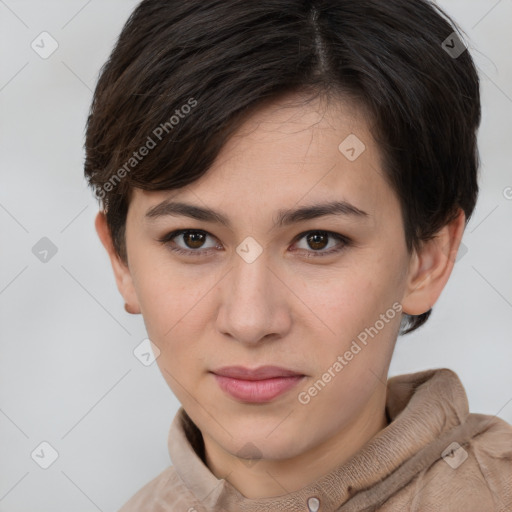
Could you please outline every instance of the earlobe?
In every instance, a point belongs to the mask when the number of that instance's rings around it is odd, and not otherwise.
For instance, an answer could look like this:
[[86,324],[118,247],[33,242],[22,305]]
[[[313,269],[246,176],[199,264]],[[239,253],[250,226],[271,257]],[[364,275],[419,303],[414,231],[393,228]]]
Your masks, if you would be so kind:
[[423,242],[421,249],[414,251],[410,261],[407,286],[402,303],[404,313],[411,315],[420,315],[430,310],[438,299],[448,280],[452,271],[465,227],[465,216],[463,211],[459,210],[457,217],[445,226],[430,240]]
[[118,289],[125,301],[125,310],[132,314],[138,314],[141,312],[135,291],[129,267],[120,257],[115,249],[110,231],[106,219],[105,213],[101,211],[97,214],[95,221],[95,228],[102,244],[105,248],[109,256],[116,281]]
[[127,303],[125,303],[124,306],[125,311],[130,314],[138,314],[141,312],[139,308],[135,309],[137,310],[132,309],[132,307]]

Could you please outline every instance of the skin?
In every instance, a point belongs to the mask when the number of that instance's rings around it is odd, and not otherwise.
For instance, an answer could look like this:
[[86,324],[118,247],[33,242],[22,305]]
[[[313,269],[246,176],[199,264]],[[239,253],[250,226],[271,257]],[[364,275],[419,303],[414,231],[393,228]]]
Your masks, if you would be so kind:
[[[300,96],[288,96],[258,109],[228,142],[204,177],[181,190],[149,192],[135,189],[128,211],[126,229],[127,263],[121,261],[114,250],[103,212],[98,213],[95,227],[111,259],[118,286],[130,312],[142,313],[150,340],[161,350],[157,362],[164,378],[204,437],[207,465],[218,478],[225,478],[248,498],[266,498],[298,490],[344,463],[385,426],[386,378],[400,323],[399,313],[382,328],[306,405],[299,402],[298,394],[309,389],[347,351],[358,334],[376,323],[397,301],[408,314],[424,313],[435,304],[451,273],[464,227],[463,212],[418,251],[407,252],[399,201],[383,176],[379,150],[371,135],[367,121],[357,108],[342,100],[329,103],[321,98],[304,105]],[[305,375],[296,387],[265,404],[252,404],[236,400],[222,391],[210,371],[225,365],[240,365],[252,368],[264,365],[282,366]],[[369,214],[362,218],[348,215],[326,216],[277,227],[272,224],[278,211],[331,200],[344,200]],[[218,223],[168,215],[151,219],[144,217],[147,211],[168,198],[218,210],[231,221],[231,229]],[[337,147],[351,132],[364,142],[366,149],[355,161],[349,161]],[[264,251],[250,264],[240,257],[235,249],[250,235]],[[198,242],[180,235],[166,245],[157,240],[176,229],[198,229],[209,235]],[[353,241],[347,245],[327,235],[308,243],[308,231],[327,231],[344,235]],[[178,255],[172,246],[204,254]],[[314,255],[337,247],[342,251],[324,256]]]

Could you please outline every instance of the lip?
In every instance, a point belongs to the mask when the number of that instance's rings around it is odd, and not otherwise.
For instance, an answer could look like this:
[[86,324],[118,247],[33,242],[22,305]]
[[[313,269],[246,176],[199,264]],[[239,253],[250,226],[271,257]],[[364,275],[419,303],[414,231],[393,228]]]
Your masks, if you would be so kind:
[[211,372],[217,375],[237,379],[253,381],[281,377],[286,377],[301,376],[302,374],[288,369],[276,366],[263,366],[252,369],[241,366],[225,366]]
[[270,401],[289,390],[300,382],[305,376],[294,371],[279,367],[273,366],[265,366],[253,369],[237,366],[222,367],[212,372],[221,389],[232,397],[238,400],[251,403],[261,403]]

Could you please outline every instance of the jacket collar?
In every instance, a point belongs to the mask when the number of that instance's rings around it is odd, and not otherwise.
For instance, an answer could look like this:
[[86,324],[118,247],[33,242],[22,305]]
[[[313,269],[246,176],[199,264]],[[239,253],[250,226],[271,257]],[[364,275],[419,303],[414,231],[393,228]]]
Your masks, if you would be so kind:
[[380,487],[380,498],[388,492],[393,492],[424,467],[440,457],[444,448],[450,444],[450,439],[461,440],[465,436],[471,436],[478,425],[470,425],[467,432],[460,431],[469,414],[468,403],[465,391],[457,375],[447,368],[394,377],[388,380],[387,387],[386,413],[391,422],[350,459],[316,481],[297,491],[281,496],[262,499],[249,499],[244,496],[226,480],[217,478],[204,463],[204,447],[201,433],[181,406],[170,428],[168,442],[169,453],[176,471],[184,483],[197,499],[198,503],[207,510],[220,510],[233,512],[294,511],[304,511],[319,512],[337,510],[359,491]]

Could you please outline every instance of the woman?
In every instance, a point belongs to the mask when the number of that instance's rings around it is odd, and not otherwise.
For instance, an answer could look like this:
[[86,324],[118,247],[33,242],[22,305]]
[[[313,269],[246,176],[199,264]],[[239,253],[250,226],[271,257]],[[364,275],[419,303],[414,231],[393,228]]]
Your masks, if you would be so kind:
[[142,314],[160,370],[181,404],[168,437],[173,465],[136,493],[120,511],[151,510],[215,511],[512,510],[512,427],[496,417],[470,414],[463,385],[451,370],[433,370],[386,379],[397,336],[424,325],[450,276],[465,226],[475,207],[478,191],[476,134],[480,121],[479,80],[470,54],[450,19],[426,0],[355,1],[225,0],[217,2],[145,0],[134,10],[99,78],[87,127],[85,173],[102,205],[95,227],[109,255],[127,312]]

